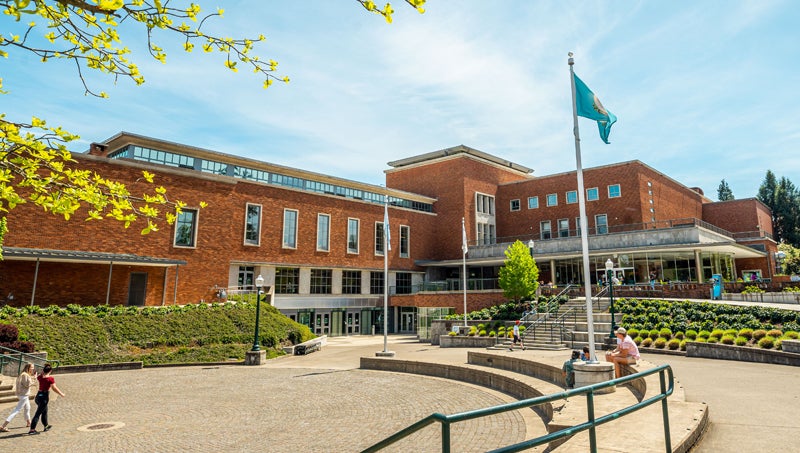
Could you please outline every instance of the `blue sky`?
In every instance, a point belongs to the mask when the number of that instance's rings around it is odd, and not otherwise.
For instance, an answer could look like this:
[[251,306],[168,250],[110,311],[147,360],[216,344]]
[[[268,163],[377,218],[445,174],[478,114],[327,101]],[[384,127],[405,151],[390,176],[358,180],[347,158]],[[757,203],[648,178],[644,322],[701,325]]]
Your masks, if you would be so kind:
[[0,62],[0,76],[11,93],[0,97],[1,110],[14,120],[37,115],[82,137],[72,151],[84,151],[90,142],[103,140],[122,130],[380,185],[389,161],[463,144],[535,169],[534,176],[574,170],[575,160],[567,52],[575,52],[575,71],[619,119],[610,134],[611,145],[602,144],[593,121],[580,119],[584,168],[638,159],[688,186],[699,186],[713,200],[721,178],[727,179],[737,199],[754,196],[768,168],[800,185],[800,26],[800,1],[528,1],[522,2],[429,0],[423,16],[396,0],[394,24],[363,11],[354,0],[283,2],[271,1],[200,1],[205,8],[225,7],[226,15],[209,29],[225,35],[268,37],[255,51],[259,56],[280,61],[280,73],[293,81],[261,90],[261,79],[246,71],[234,74],[223,67],[220,55],[184,54],[178,40],[160,39],[169,56],[165,66],[142,53],[142,32],[123,35],[148,82],[141,86],[96,75],[87,77],[94,89],[107,91],[111,99],[85,97],[73,64],[55,61],[45,64],[17,52]]

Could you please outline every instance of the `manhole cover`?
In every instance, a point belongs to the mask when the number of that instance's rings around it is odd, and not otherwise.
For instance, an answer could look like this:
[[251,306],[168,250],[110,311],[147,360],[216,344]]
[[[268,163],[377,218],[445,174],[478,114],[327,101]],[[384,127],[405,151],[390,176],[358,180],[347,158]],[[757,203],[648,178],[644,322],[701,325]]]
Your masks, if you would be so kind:
[[126,425],[121,422],[107,422],[105,423],[96,423],[82,426],[76,429],[80,431],[88,432],[91,431],[101,431],[117,429]]

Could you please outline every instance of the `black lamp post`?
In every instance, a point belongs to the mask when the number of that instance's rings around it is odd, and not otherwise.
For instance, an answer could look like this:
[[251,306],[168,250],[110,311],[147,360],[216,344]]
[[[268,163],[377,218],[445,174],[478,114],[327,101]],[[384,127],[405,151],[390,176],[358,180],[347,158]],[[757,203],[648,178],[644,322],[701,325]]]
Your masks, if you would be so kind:
[[256,316],[255,327],[254,342],[251,351],[260,351],[259,336],[260,310],[260,305],[262,290],[264,283],[263,277],[259,274],[255,281],[255,284],[257,288],[257,301]]
[[613,287],[614,269],[614,265],[611,259],[608,259],[605,263],[607,282],[609,286],[610,302],[611,326],[611,330],[609,338],[614,338],[616,329],[615,317],[614,302]]

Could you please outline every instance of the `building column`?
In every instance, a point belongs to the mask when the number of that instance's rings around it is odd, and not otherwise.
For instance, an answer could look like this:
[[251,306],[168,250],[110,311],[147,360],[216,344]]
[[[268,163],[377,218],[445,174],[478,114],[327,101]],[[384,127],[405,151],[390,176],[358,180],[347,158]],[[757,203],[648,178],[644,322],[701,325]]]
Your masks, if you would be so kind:
[[695,258],[695,262],[696,274],[697,282],[702,283],[704,281],[701,255],[701,251],[699,249],[695,249],[694,252]]
[[371,271],[367,270],[361,270],[361,294],[366,295],[370,294],[371,288]]
[[337,268],[332,270],[332,275],[331,273],[332,281],[331,283],[332,287],[332,294],[342,294],[342,273],[343,275],[342,269]]
[[553,258],[550,261],[550,281],[554,286],[556,283],[556,262]]

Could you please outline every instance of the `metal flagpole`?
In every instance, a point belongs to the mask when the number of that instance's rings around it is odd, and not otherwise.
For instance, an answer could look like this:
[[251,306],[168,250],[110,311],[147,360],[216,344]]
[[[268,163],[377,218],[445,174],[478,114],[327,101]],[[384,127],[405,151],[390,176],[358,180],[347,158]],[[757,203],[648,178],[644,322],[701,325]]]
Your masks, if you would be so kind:
[[593,318],[591,292],[591,286],[588,239],[588,223],[586,213],[585,196],[581,157],[579,132],[577,111],[575,77],[573,68],[574,60],[570,51],[568,61],[570,75],[572,98],[576,158],[579,210],[580,215],[582,255],[584,272],[586,308],[588,331],[588,339],[591,358],[591,362],[597,362],[595,347],[594,329]]
[[467,241],[466,239],[465,220],[462,216],[462,246],[463,272],[462,270],[463,278],[463,295],[464,313],[464,317],[465,327],[469,326],[468,325],[467,316],[467,285],[466,262],[466,256],[468,249]]
[[392,351],[388,351],[388,288],[389,284],[388,273],[388,257],[390,249],[390,231],[388,213],[388,195],[385,195],[384,206],[384,282],[384,297],[383,320],[384,348],[382,352],[377,352],[376,356],[392,357],[396,354]]

